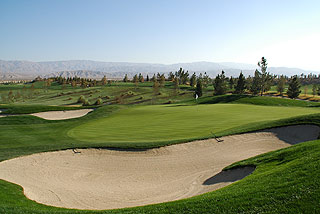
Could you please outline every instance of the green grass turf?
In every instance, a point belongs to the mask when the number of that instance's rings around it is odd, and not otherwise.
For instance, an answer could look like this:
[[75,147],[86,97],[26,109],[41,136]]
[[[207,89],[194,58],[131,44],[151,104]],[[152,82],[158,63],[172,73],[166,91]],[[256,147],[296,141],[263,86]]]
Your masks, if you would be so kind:
[[255,165],[257,167],[253,174],[247,177],[242,180],[222,189],[191,198],[177,201],[141,207],[114,210],[98,211],[89,211],[71,210],[46,206],[27,199],[23,194],[22,188],[16,185],[0,180],[0,213],[129,213],[133,214],[138,213],[317,213],[320,201],[320,178],[319,174],[320,168],[320,141],[318,140],[297,145],[288,148],[265,154],[234,164],[233,167],[245,165]]
[[[211,104],[224,103],[245,104],[261,105],[266,106],[282,106],[303,107],[320,107],[320,103],[316,102],[311,102],[307,101],[290,99],[264,96],[239,95],[222,95],[220,96],[206,97],[200,98],[197,102],[197,103],[202,104]],[[195,103],[193,99],[191,102]]]
[[81,141],[97,143],[101,142],[120,143],[145,144],[157,142],[186,141],[189,139],[196,139],[205,138],[211,135],[211,131],[217,134],[228,129],[245,125],[251,123],[276,120],[291,117],[309,114],[320,113],[319,109],[315,108],[283,107],[236,104],[217,104],[213,105],[194,105],[188,106],[170,105],[144,106],[125,109],[109,117],[93,120],[78,126],[72,129],[68,132],[69,136]]
[[[237,167],[243,165],[256,165],[257,169],[252,175],[228,187],[188,199],[148,206],[108,211],[83,211],[58,208],[42,205],[27,199],[23,194],[22,187],[0,180],[0,213],[303,213],[317,213],[320,202],[320,158],[320,140],[301,144],[285,149],[258,156],[232,165],[231,167]],[[169,140],[164,142],[146,143],[142,142],[122,144],[107,142],[94,142],[80,141],[67,135],[75,127],[87,124],[97,120],[105,121],[132,111],[138,113],[134,115],[127,115],[128,117],[140,115],[144,116],[144,108],[155,111],[156,119],[161,121],[163,117],[162,111],[175,111],[171,114],[168,114],[166,118],[174,118],[175,114],[187,113],[188,109],[204,110],[206,108],[218,108],[224,112],[235,114],[240,106],[245,106],[249,109],[261,109],[255,112],[261,120],[249,122],[245,116],[241,119],[246,121],[240,125],[232,124],[238,120],[226,122],[224,129],[220,131],[219,135],[231,134],[252,131],[279,126],[299,124],[313,124],[320,125],[320,114],[311,114],[318,111],[317,108],[303,107],[281,107],[235,104],[221,104],[213,105],[203,104],[198,105],[167,107],[169,106],[145,106],[128,108],[123,106],[104,106],[81,118],[62,121],[48,121],[32,116],[21,116],[0,118],[0,161],[23,155],[31,154],[39,152],[50,151],[72,148],[103,147],[134,147],[138,146],[148,148],[173,143]],[[182,114],[187,118],[177,124],[174,131],[181,132],[180,126],[190,126],[194,120],[193,114]],[[278,118],[269,119],[267,112],[274,108],[279,110],[273,114],[278,114]],[[198,111],[205,123],[210,122],[207,118],[208,111]],[[151,130],[151,132],[143,132],[144,136],[156,134],[158,130]],[[220,120],[219,117],[212,117],[211,120]],[[250,118],[251,111],[247,111]],[[292,102],[290,106],[296,106]],[[144,128],[148,129],[147,123]],[[301,114],[303,116],[292,116]],[[197,124],[202,125],[198,120]],[[227,110],[228,105],[231,109]]]

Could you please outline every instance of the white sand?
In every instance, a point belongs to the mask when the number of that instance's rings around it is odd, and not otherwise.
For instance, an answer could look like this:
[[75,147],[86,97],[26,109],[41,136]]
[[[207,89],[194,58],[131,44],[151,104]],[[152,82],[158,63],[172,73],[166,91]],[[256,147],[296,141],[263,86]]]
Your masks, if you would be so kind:
[[30,115],[36,116],[47,120],[63,120],[67,119],[78,118],[84,116],[90,112],[94,110],[92,109],[79,109],[81,110],[76,110],[58,111],[53,111],[34,113]]
[[0,179],[21,185],[27,197],[40,203],[59,207],[83,209],[109,209],[138,206],[176,200],[193,196],[218,189],[246,176],[255,169],[251,167],[224,172],[220,172],[223,168],[235,162],[263,153],[286,147],[299,142],[317,139],[320,131],[320,127],[309,125],[302,125],[272,129],[260,132],[223,137],[224,141],[219,143],[213,139],[169,146],[140,152],[91,149],[81,150],[77,154],[70,150],[35,154],[5,161],[0,163]]

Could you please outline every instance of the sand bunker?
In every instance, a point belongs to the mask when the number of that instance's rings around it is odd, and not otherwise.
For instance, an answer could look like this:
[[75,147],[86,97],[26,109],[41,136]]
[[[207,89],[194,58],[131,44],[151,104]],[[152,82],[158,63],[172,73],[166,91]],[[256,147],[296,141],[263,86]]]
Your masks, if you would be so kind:
[[125,151],[89,149],[79,149],[77,154],[70,150],[42,153],[8,160],[0,163],[0,178],[22,186],[27,197],[40,203],[60,207],[83,209],[109,209],[138,206],[176,200],[197,195],[223,187],[252,173],[255,167],[247,167],[224,172],[220,172],[223,168],[235,162],[263,153],[286,147],[300,142],[317,139],[320,131],[319,126],[307,125],[271,129],[259,132],[223,137],[224,141],[219,143],[213,139],[175,145],[144,151]]
[[53,111],[34,113],[30,115],[36,116],[47,120],[62,120],[76,118],[81,117],[87,114],[92,111],[94,110],[92,109],[79,109],[81,110],[76,110],[58,111]]

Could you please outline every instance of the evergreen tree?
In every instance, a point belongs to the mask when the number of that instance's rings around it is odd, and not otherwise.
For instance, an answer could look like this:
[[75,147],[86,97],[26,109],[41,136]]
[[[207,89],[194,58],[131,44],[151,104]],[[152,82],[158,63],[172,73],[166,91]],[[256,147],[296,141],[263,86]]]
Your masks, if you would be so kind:
[[144,82],[144,78],[142,74],[140,72],[139,74],[139,82]]
[[218,74],[215,79],[214,82],[214,95],[221,95],[226,94],[228,86],[227,88],[227,81],[225,76],[225,72],[223,71],[220,73],[222,74]]
[[318,88],[316,84],[313,84],[312,91],[313,96],[314,98],[317,93],[317,88]]
[[163,73],[160,77],[160,87],[164,87],[165,83],[165,77]]
[[267,66],[268,64],[266,58],[262,57],[261,59],[262,60],[258,62],[258,66],[259,66],[261,70],[259,84],[260,84],[259,89],[260,87],[260,95],[262,96],[264,92],[270,90],[271,86],[271,80],[272,80],[271,76],[267,71]]
[[261,90],[261,83],[260,85],[261,77],[261,73],[256,69],[254,77],[252,78],[252,82],[250,87],[250,91],[253,95],[257,95]]
[[196,78],[196,74],[194,73],[193,73],[190,79],[190,86],[193,87],[197,84]]
[[285,87],[285,79],[283,75],[282,74],[278,82],[277,87],[277,91],[282,97]]
[[233,77],[231,76],[229,80],[229,88],[232,90],[234,87],[235,82],[234,81]]
[[146,81],[149,82],[150,81],[149,76],[147,74]]
[[197,82],[195,91],[195,95],[197,95],[199,97],[203,96],[202,95],[202,83],[201,79],[198,79]]
[[300,86],[301,88],[300,83],[297,76],[293,76],[295,77],[291,78],[287,92],[288,97],[292,99],[297,98],[301,92],[300,88]]
[[138,85],[139,79],[137,75],[138,74],[134,75],[133,79],[133,83],[134,81],[136,88]]
[[237,84],[235,88],[235,94],[243,94],[246,87],[246,81],[244,76],[242,72],[241,72],[238,79]]
[[102,85],[106,85],[107,81],[107,80],[106,76],[104,76],[101,81],[102,83]]
[[126,73],[125,76],[123,80],[123,82],[128,82],[128,77]]

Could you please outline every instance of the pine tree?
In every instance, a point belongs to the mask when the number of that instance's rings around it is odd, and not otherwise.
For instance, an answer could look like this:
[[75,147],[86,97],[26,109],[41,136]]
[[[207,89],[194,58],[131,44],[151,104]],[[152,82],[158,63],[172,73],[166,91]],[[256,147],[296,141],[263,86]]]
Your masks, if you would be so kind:
[[259,84],[260,91],[260,95],[262,96],[264,92],[270,90],[271,85],[271,81],[272,79],[270,74],[268,73],[267,72],[267,66],[268,64],[266,58],[262,57],[261,59],[262,60],[258,62],[258,66],[259,66],[261,70]]
[[197,74],[193,73],[190,79],[190,86],[193,87],[197,84],[196,75]]
[[285,79],[283,75],[282,74],[279,80],[277,85],[277,89],[278,93],[282,96],[284,91],[285,85]]
[[245,78],[242,72],[241,72],[238,79],[237,84],[235,88],[235,94],[243,94],[246,87],[246,83]]
[[313,84],[312,91],[313,96],[314,98],[317,93],[317,88],[318,88],[316,84]]
[[229,80],[229,86],[231,90],[234,88],[234,84],[235,84],[233,77],[231,76]]
[[107,81],[107,80],[106,76],[104,76],[101,81],[102,83],[102,85],[106,85]]
[[139,79],[137,75],[138,74],[134,75],[133,79],[133,83],[134,81],[136,88],[138,85]]
[[300,86],[301,88],[300,83],[297,76],[293,76],[295,77],[291,78],[287,92],[288,97],[292,99],[297,98],[301,92],[300,88]]
[[147,74],[146,81],[149,82],[149,76]]
[[254,77],[252,78],[252,82],[250,87],[250,91],[253,95],[257,95],[261,90],[261,83],[260,85],[261,77],[261,73],[257,70],[256,69]]
[[214,95],[221,95],[226,94],[227,90],[227,83],[224,71],[222,71],[221,74],[218,74],[215,79],[214,82]]
[[201,79],[198,79],[197,82],[195,91],[195,95],[197,95],[199,97],[203,96],[202,95],[202,83]]
[[128,82],[128,77],[126,73],[125,76],[123,80],[123,82]]

